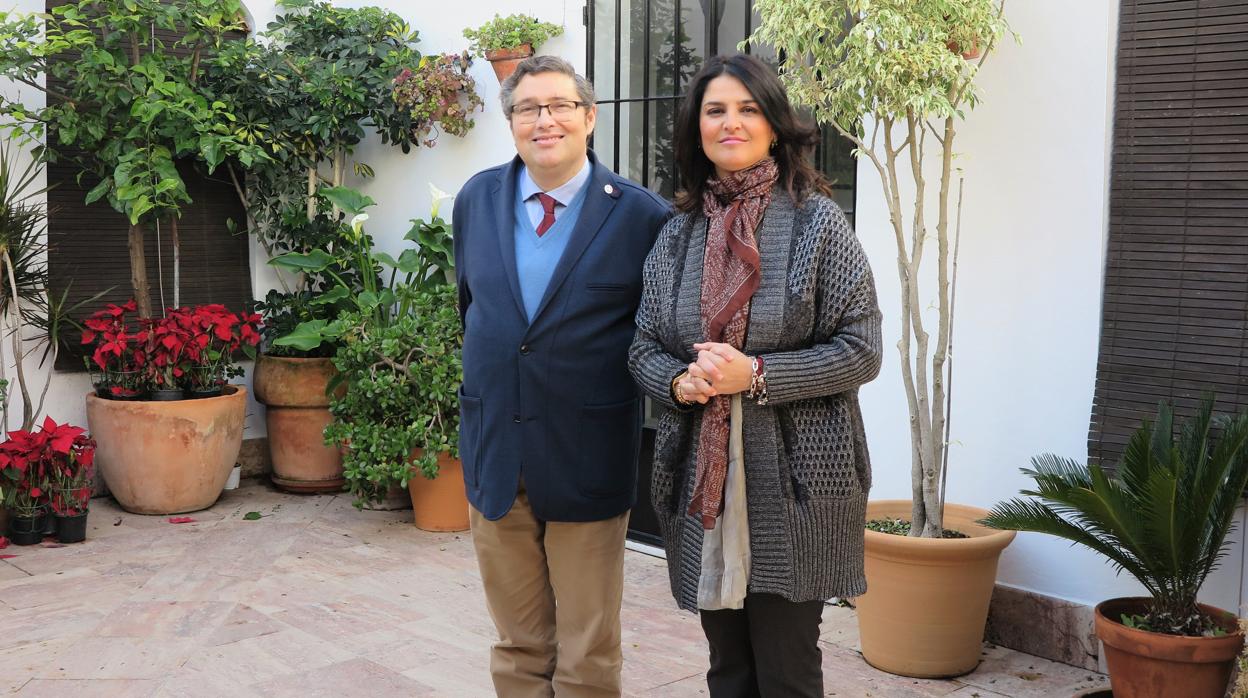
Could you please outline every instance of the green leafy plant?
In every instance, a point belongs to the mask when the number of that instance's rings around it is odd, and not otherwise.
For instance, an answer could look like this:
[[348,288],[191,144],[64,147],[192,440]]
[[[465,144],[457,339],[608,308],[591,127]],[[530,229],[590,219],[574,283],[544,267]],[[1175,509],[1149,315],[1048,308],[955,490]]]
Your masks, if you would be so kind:
[[[420,36],[396,13],[375,7],[341,8],[323,0],[280,0],[279,14],[257,41],[232,43],[209,67],[205,79],[215,98],[235,105],[238,138],[262,148],[270,157],[250,164],[231,159],[228,172],[247,214],[246,227],[271,257],[335,250],[344,232],[339,209],[316,192],[322,188],[341,188],[349,175],[372,177],[373,167],[355,157],[356,148],[370,130],[406,153],[415,145],[434,146],[439,132],[463,137],[474,124],[468,115],[480,104],[465,58],[422,57],[416,48]],[[345,280],[357,291],[364,290],[353,265],[295,266],[277,262],[279,288],[256,307],[266,318],[266,352],[283,356],[330,356],[336,347],[325,343],[310,349],[272,343],[303,322],[329,322],[352,307],[337,300],[325,301],[321,296]],[[406,90],[396,90],[396,78],[417,78]],[[416,97],[418,91],[425,100],[401,102],[401,96]]]
[[514,14],[502,17],[495,13],[494,18],[474,30],[470,28],[463,31],[463,36],[471,41],[469,50],[474,54],[485,57],[487,52],[515,48],[528,44],[535,50],[548,39],[563,33],[563,28],[552,23],[542,22],[532,16],[523,14]]
[[[48,160],[69,159],[82,177],[96,183],[87,194],[86,203],[104,199],[131,223],[128,243],[133,291],[142,315],[152,316],[144,248],[145,226],[167,218],[174,226],[183,206],[192,200],[175,163],[185,160],[201,163],[210,173],[228,158],[248,165],[269,157],[264,150],[240,137],[230,103],[214,99],[202,85],[203,68],[228,44],[227,34],[245,29],[239,0],[198,0],[194,2],[164,2],[160,0],[80,0],[51,8],[47,14],[0,12],[0,75],[46,93],[37,101],[4,100],[0,105],[8,132],[41,142]],[[168,43],[160,38],[163,33],[180,37]],[[175,244],[175,279],[180,248]]]
[[1069,540],[1104,555],[1114,567],[1135,577],[1152,596],[1147,614],[1122,619],[1124,623],[1156,632],[1193,636],[1219,634],[1222,625],[1201,612],[1196,602],[1200,587],[1227,551],[1225,540],[1234,525],[1234,512],[1248,483],[1248,414],[1213,416],[1213,397],[1206,397],[1195,417],[1181,425],[1176,439],[1171,406],[1160,404],[1155,424],[1145,423],[1131,438],[1115,471],[1046,453],[1032,459],[1032,468],[1022,471],[1035,480],[1035,488],[1020,492],[1031,499],[1016,498],[996,505],[982,523],[995,528],[1045,533]]
[[[761,22],[748,41],[772,44],[785,58],[778,70],[792,100],[811,109],[818,120],[831,126],[856,145],[856,155],[869,161],[879,175],[898,252],[898,270],[901,287],[901,373],[908,406],[912,453],[912,535],[935,538],[942,536],[949,437],[948,405],[956,244],[951,246],[956,123],[978,102],[973,83],[985,59],[1007,30],[1001,0],[756,0]],[[929,243],[935,243],[935,289],[929,302],[922,299],[927,272],[921,269]],[[932,154],[939,158],[938,189],[933,196],[928,187],[926,161]],[[938,314],[934,337],[930,335],[923,312],[934,306]],[[973,63],[963,58],[958,47],[982,48],[981,57]],[[930,230],[930,207],[936,208],[935,231]],[[960,213],[961,188],[955,201]]]
[[[337,347],[333,361],[339,372],[331,389],[345,383],[345,393],[332,399],[329,407],[334,420],[325,431],[326,443],[342,447],[345,480],[357,506],[383,499],[392,485],[405,486],[415,471],[431,478],[437,475],[436,457],[439,452],[457,453],[458,413],[456,391],[463,375],[458,351],[462,341],[455,286],[449,281],[452,270],[451,227],[438,216],[439,191],[429,220],[415,220],[405,239],[418,243],[396,257],[374,249],[363,228],[372,199],[347,188],[326,188],[320,193],[352,220],[343,244],[335,253],[322,249],[277,257],[271,263],[326,273],[336,282],[320,298],[346,304],[347,310],[331,321],[313,320],[299,324],[291,333],[274,341],[275,346],[291,345],[310,351],[330,342]],[[334,264],[361,269],[359,290],[331,269]],[[413,461],[415,449],[423,453]]]
[[[398,285],[394,290],[397,301],[407,306],[407,310],[384,321],[369,313],[351,312],[339,319],[346,330],[333,362],[348,385],[344,396],[332,399],[330,409],[335,419],[325,430],[326,441],[343,447],[344,478],[357,506],[383,499],[391,486],[405,487],[412,476],[437,477],[437,453],[448,452],[456,457],[459,417],[456,390],[463,377],[459,353],[462,339],[456,303],[457,294],[454,285],[444,283],[431,287]],[[421,454],[413,460],[414,450],[421,449]]]

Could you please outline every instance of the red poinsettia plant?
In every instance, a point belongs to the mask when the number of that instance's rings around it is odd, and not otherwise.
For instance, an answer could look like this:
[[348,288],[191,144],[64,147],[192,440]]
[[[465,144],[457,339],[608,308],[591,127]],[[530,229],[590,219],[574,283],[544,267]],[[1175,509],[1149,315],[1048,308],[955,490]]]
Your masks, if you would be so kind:
[[147,331],[134,315],[137,311],[135,301],[131,300],[123,305],[110,304],[86,319],[81,341],[83,345],[91,345],[92,349],[87,365],[93,376],[93,382],[101,396],[116,398],[131,398],[139,396],[145,388],[144,369],[147,363]]
[[233,313],[220,303],[168,309],[162,318],[131,318],[136,303],[131,301],[122,306],[112,305],[94,314],[86,322],[82,342],[94,346],[88,365],[98,374],[97,387],[105,397],[124,398],[136,396],[148,389],[188,389],[194,391],[218,390],[232,377],[242,376],[243,370],[234,362],[240,352],[254,359],[260,338],[260,315],[253,313]]
[[243,372],[234,360],[240,351],[249,358],[254,359],[261,337],[260,330],[261,316],[255,313],[233,313],[220,304],[210,304],[170,311],[170,316],[185,333],[187,340],[182,349],[184,358],[185,386],[192,391],[215,390],[224,385],[229,378],[241,376]]
[[95,445],[82,428],[66,424],[58,424],[48,417],[38,430],[21,430],[9,432],[6,440],[0,443],[0,474],[5,482],[4,503],[18,516],[33,517],[50,502],[55,512],[62,515],[76,515],[87,509],[91,493]]

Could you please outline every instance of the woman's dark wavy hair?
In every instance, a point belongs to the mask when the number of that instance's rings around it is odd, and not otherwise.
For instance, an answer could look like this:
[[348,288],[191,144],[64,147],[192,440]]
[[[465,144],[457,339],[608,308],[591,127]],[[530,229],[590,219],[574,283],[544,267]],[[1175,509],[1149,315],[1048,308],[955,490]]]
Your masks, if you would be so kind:
[[742,54],[713,56],[694,77],[691,87],[680,109],[675,136],[675,161],[684,188],[677,193],[675,201],[678,209],[685,212],[700,210],[708,178],[715,175],[714,166],[702,151],[699,122],[702,102],[708,85],[713,79],[726,74],[740,80],[756,101],[777,138],[777,145],[771,153],[778,165],[779,181],[795,202],[801,202],[811,191],[831,195],[830,181],[812,165],[814,150],[819,141],[819,131],[814,125],[803,122],[790,104],[783,86],[772,68],[753,56]]

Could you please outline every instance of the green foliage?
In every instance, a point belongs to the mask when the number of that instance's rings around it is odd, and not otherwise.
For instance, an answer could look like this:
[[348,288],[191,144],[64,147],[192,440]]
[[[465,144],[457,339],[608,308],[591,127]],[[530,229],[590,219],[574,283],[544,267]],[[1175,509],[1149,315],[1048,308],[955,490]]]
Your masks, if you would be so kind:
[[995,0],[759,0],[754,4],[763,19],[749,40],[772,44],[787,57],[779,72],[793,101],[811,108],[818,119],[861,137],[865,118],[901,121],[907,117],[941,119],[961,113],[963,103],[975,104],[973,82],[979,64],[964,59],[955,49],[959,47],[985,47],[996,43],[1007,28]]
[[1171,407],[1161,403],[1155,425],[1145,422],[1130,440],[1115,472],[1048,454],[1032,458],[1033,467],[1022,471],[1035,480],[1035,488],[1020,492],[1031,499],[1016,498],[996,505],[983,523],[994,528],[1040,532],[1064,538],[1104,555],[1114,567],[1135,577],[1152,595],[1149,612],[1137,623],[1158,632],[1196,636],[1214,634],[1217,624],[1200,612],[1196,604],[1197,592],[1227,550],[1225,539],[1234,524],[1234,512],[1248,483],[1248,414],[1213,417],[1213,397],[1206,397],[1196,417],[1182,425],[1176,440]]
[[563,28],[552,23],[542,22],[531,16],[523,14],[514,14],[502,17],[495,13],[494,18],[476,29],[464,29],[463,36],[471,41],[469,49],[473,54],[483,56],[489,51],[514,48],[528,43],[535,50],[546,40],[563,33]]
[[[235,105],[237,137],[266,151],[268,158],[230,170],[248,213],[248,228],[284,272],[281,291],[269,294],[259,308],[265,314],[268,351],[281,355],[333,355],[333,344],[273,343],[302,323],[329,322],[354,305],[342,302],[346,295],[326,301],[323,294],[345,288],[357,294],[368,281],[358,254],[344,252],[342,246],[358,251],[338,213],[343,210],[362,211],[363,203],[345,204],[334,199],[348,172],[370,178],[374,170],[364,161],[351,161],[354,150],[370,130],[407,153],[415,145],[432,145],[431,131],[437,128],[462,137],[473,124],[466,116],[480,101],[466,72],[445,69],[439,59],[423,60],[416,49],[418,34],[395,13],[373,7],[354,8],[338,7],[321,0],[281,0],[278,15],[259,40],[232,45],[210,66],[205,79],[216,98]],[[444,109],[395,101],[397,76],[430,75],[436,74],[437,96],[449,103]],[[324,264],[290,255],[311,255],[317,250],[333,252],[333,262]]]
[[320,195],[351,218],[350,227],[342,226],[339,241],[330,249],[316,248],[304,253],[288,253],[272,258],[269,263],[279,268],[327,277],[330,281],[318,296],[309,300],[309,306],[330,305],[339,310],[333,318],[316,317],[301,322],[288,333],[273,340],[271,345],[306,352],[319,350],[324,344],[336,344],[353,326],[341,313],[369,315],[380,327],[410,313],[414,298],[397,293],[399,287],[429,290],[448,282],[453,269],[451,232],[449,224],[437,216],[439,192],[435,192],[435,205],[429,221],[415,220],[405,239],[419,243],[419,248],[404,250],[397,259],[387,253],[374,251],[371,239],[362,229],[369,216],[365,211],[374,204],[372,199],[346,187],[323,188]]
[[[437,476],[436,456],[440,451],[456,455],[459,419],[456,392],[463,376],[459,352],[462,339],[454,285],[444,283],[425,287],[398,284],[393,290],[396,301],[407,309],[386,319],[369,312],[350,312],[338,318],[344,330],[334,361],[348,388],[343,396],[332,399],[330,409],[335,419],[325,431],[326,442],[344,446],[344,476],[357,506],[384,499],[391,485],[403,487],[418,473],[429,478]],[[424,449],[420,458],[412,459],[414,449]]]
[[[47,157],[54,160],[64,155],[64,148],[80,149],[82,159],[75,162],[81,173],[94,176],[100,182],[89,193],[86,201],[105,200],[134,224],[175,215],[191,200],[174,162],[186,158],[202,162],[210,172],[228,157],[248,163],[265,159],[265,152],[238,137],[234,124],[236,118],[228,104],[210,99],[200,82],[204,63],[212,60],[227,45],[226,33],[242,29],[242,9],[238,0],[196,0],[172,3],[156,0],[81,0],[53,8],[47,16],[0,12],[0,76],[48,91],[46,106],[9,100],[0,103],[0,112],[10,118],[3,126],[14,134],[38,140],[46,137]],[[153,30],[182,33],[182,37],[168,44],[153,35]],[[45,73],[55,88],[44,88],[40,76]]]

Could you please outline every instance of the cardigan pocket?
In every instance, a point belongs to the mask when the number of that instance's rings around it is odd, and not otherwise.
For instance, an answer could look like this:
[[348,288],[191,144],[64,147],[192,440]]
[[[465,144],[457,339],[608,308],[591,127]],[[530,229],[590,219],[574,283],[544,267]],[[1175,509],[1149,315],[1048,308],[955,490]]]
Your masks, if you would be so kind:
[[676,514],[680,509],[685,470],[685,458],[693,456],[689,445],[692,417],[672,410],[664,410],[660,417],[657,425],[651,475],[651,503],[656,512]]

